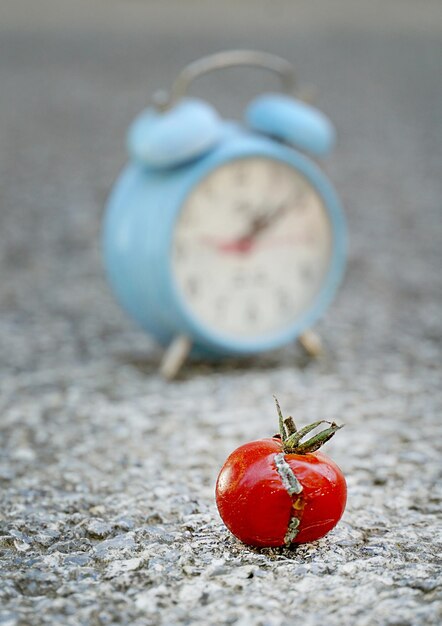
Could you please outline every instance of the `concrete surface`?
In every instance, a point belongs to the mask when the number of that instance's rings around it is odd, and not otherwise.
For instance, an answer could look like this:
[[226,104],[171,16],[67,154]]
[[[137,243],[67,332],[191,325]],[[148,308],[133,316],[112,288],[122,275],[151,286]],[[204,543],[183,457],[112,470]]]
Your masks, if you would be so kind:
[[[223,2],[188,0],[180,2],[19,0],[0,4],[0,234],[1,238],[0,327],[1,454],[0,463],[0,620],[1,626],[200,624],[339,626],[418,626],[441,624],[441,286],[442,4],[438,1]],[[98,241],[103,206],[115,176],[125,160],[124,135],[128,123],[158,87],[167,87],[183,64],[203,54],[230,47],[254,47],[283,55],[296,64],[301,82],[319,86],[318,102],[337,124],[341,143],[326,167],[346,205],[351,237],[348,271],[338,298],[319,327],[328,348],[324,358],[310,363],[293,347],[243,363],[231,360],[218,366],[190,365],[176,383],[166,384],[155,374],[160,351],[120,313],[103,279]],[[300,424],[317,417],[334,418],[347,424],[327,449],[348,476],[349,505],[341,523],[326,539],[291,550],[250,550],[231,537],[218,518],[213,497],[214,480],[227,454],[240,443],[275,432],[274,392]],[[269,77],[233,74],[201,81],[195,90],[219,104],[222,111],[237,112]]]

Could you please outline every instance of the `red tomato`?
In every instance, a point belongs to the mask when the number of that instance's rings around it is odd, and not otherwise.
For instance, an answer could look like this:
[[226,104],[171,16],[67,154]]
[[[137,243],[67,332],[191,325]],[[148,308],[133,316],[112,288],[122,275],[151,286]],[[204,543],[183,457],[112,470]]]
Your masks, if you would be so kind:
[[[216,486],[216,501],[220,515],[229,530],[239,539],[249,545],[264,547],[288,545],[292,543],[304,543],[321,538],[336,525],[344,512],[346,501],[346,481],[339,467],[326,455],[316,452],[288,452],[282,438],[276,437],[250,442],[236,449],[227,459],[219,474]],[[323,440],[330,438],[339,427],[334,424],[324,434]],[[296,450],[309,448],[308,444],[301,444],[298,440]],[[310,447],[319,448],[317,435]],[[286,431],[284,440],[291,442]]]

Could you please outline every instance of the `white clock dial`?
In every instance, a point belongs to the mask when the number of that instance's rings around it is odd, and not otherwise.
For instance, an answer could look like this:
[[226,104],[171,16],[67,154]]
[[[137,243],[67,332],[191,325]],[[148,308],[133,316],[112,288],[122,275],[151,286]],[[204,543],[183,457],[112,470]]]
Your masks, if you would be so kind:
[[332,234],[331,225],[321,199],[308,180],[292,167],[282,162],[262,157],[250,157],[232,161],[214,170],[191,192],[183,206],[175,229],[172,250],[172,266],[176,283],[191,311],[200,322],[216,331],[237,338],[261,337],[288,327],[309,307],[321,288],[330,263],[332,250]]

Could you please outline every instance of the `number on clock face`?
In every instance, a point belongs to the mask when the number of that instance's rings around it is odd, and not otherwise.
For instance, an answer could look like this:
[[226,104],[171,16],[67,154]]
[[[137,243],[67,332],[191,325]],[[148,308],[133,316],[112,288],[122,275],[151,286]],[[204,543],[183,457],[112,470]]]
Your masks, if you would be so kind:
[[309,307],[321,288],[329,266],[332,248],[332,234],[330,222],[320,197],[305,177],[285,163],[262,157],[251,157],[232,161],[214,170],[191,192],[183,206],[174,233],[172,252],[172,265],[176,283],[193,314],[203,323],[214,330],[238,338],[259,337],[288,327]]

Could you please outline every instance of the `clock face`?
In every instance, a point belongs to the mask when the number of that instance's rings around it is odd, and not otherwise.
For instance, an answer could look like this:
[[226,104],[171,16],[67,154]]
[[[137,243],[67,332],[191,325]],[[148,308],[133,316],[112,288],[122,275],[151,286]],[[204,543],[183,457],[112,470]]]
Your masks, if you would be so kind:
[[174,233],[172,248],[172,266],[177,286],[194,316],[205,325],[218,332],[240,339],[258,338],[288,328],[309,308],[322,286],[331,261],[332,247],[332,233],[331,224],[321,198],[306,178],[286,163],[262,157],[249,157],[231,161],[214,170],[195,187],[184,203]]

